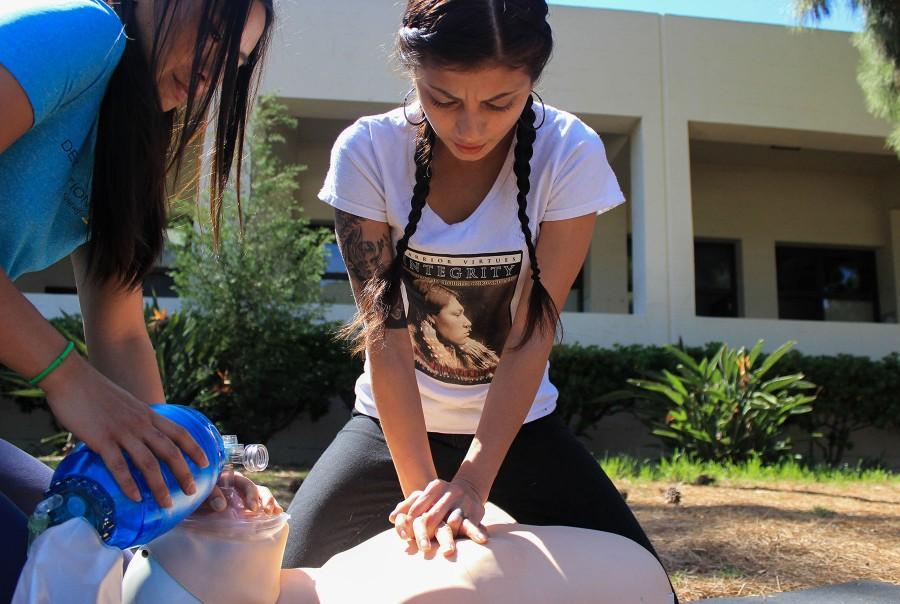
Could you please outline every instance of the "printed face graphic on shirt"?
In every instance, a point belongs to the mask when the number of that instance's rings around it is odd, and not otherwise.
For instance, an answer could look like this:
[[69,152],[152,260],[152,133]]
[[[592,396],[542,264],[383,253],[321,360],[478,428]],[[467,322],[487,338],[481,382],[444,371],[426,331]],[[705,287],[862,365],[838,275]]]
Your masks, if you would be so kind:
[[485,384],[491,381],[512,323],[511,306],[522,264],[522,251],[469,255],[443,255],[426,253],[408,249],[405,255],[403,280],[408,302],[408,327],[413,344],[416,369],[442,382],[463,385]]
[[452,296],[437,314],[434,318],[434,323],[437,333],[445,339],[458,346],[463,346],[471,334],[472,324],[465,314],[465,310],[456,297]]

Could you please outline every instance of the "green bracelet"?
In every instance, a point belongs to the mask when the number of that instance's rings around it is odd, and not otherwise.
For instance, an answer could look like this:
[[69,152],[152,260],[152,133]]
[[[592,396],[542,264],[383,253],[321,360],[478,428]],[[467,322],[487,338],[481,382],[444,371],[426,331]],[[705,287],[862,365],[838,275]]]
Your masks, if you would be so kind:
[[74,348],[74,344],[72,341],[68,341],[67,345],[57,358],[51,362],[49,366],[36,376],[28,381],[29,386],[35,386],[51,373],[64,361]]

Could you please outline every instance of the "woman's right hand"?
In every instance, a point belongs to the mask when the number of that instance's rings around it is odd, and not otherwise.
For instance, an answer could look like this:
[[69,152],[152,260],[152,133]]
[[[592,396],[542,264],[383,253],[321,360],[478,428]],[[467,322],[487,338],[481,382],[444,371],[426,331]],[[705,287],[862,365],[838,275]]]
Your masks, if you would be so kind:
[[456,538],[466,537],[480,544],[488,542],[488,532],[481,522],[485,512],[484,504],[473,487],[464,481],[458,480],[450,482],[434,478],[424,490],[415,491],[397,505],[389,515],[389,521],[394,524],[398,535],[405,541],[416,545],[419,550],[427,554],[433,549],[432,539],[436,539],[439,547],[446,557],[456,553]]
[[143,476],[155,499],[163,507],[171,507],[172,500],[162,475],[159,460],[165,462],[187,495],[197,492],[193,477],[182,451],[201,467],[206,467],[209,462],[201,448],[185,429],[159,414],[105,377],[77,354],[72,354],[54,371],[39,384],[45,392],[50,407],[57,421],[99,455],[125,494],[134,501],[141,501],[141,494],[131,474],[123,453],[127,453],[133,464]]

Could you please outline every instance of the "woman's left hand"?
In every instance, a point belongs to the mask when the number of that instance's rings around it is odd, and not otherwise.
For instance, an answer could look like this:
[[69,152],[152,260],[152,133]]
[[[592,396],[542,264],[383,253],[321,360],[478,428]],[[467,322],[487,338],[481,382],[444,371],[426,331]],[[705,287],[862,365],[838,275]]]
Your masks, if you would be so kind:
[[433,547],[432,539],[437,539],[439,548],[445,556],[451,556],[456,552],[455,539],[460,535],[481,544],[486,543],[488,538],[487,532],[481,521],[485,512],[484,503],[474,487],[465,481],[455,480],[451,482],[435,479],[423,491],[414,491],[391,512],[389,519],[394,525],[400,537],[408,541],[413,541],[423,553],[429,553]]
[[[284,511],[267,487],[256,484],[238,472],[233,472],[232,486],[248,510],[255,511],[262,509],[269,514],[279,514]],[[207,501],[210,508],[217,512],[225,511],[227,504],[225,496],[221,489],[222,483],[221,477],[219,483],[213,490]]]

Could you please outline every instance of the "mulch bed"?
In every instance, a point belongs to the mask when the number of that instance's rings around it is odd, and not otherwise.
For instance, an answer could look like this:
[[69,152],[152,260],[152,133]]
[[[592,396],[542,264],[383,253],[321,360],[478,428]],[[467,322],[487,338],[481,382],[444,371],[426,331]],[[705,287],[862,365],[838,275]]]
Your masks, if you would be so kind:
[[[684,602],[718,596],[753,596],[864,579],[900,584],[900,485],[893,483],[818,484],[814,483],[727,483],[702,486],[654,482],[622,482],[618,486],[628,494],[628,500],[670,572],[680,597]],[[674,486],[680,494],[680,505],[667,503],[665,491]]]

